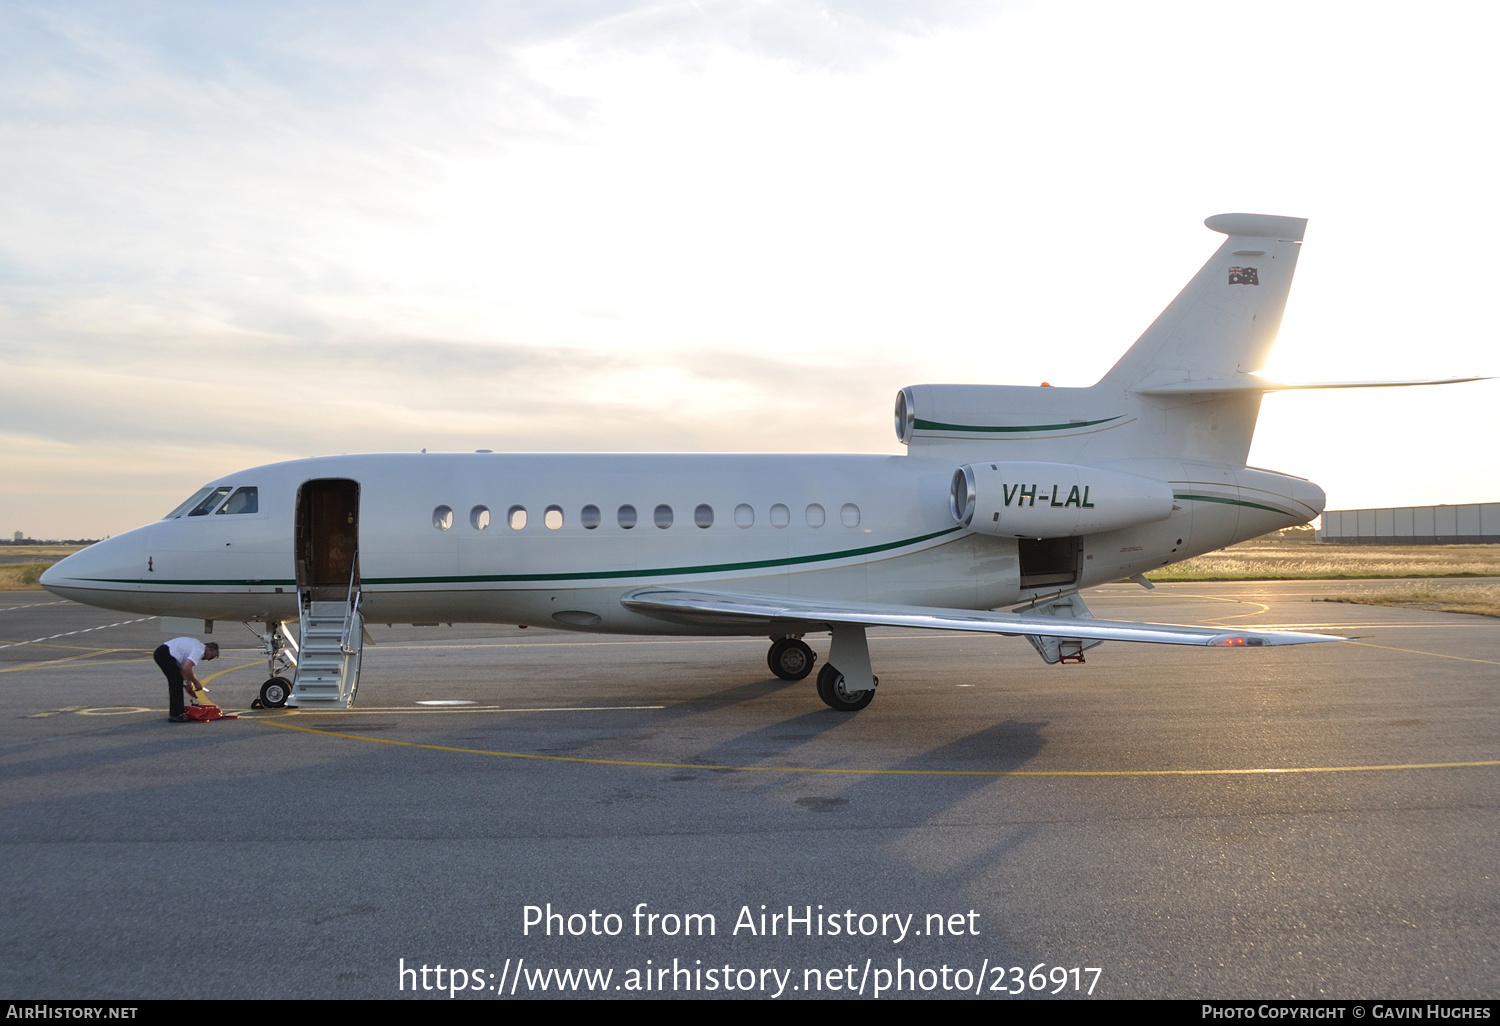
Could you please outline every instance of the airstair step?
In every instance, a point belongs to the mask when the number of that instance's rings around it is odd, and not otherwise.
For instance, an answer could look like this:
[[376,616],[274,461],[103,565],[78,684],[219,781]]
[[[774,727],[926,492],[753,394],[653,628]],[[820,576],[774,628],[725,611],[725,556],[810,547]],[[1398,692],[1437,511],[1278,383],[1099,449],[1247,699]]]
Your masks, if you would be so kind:
[[[300,650],[289,704],[300,707],[348,708],[352,703],[357,686],[360,663],[359,654],[363,638],[363,618],[357,611],[357,594],[352,602],[318,600],[305,605],[300,628]],[[350,651],[345,651],[346,638]]]

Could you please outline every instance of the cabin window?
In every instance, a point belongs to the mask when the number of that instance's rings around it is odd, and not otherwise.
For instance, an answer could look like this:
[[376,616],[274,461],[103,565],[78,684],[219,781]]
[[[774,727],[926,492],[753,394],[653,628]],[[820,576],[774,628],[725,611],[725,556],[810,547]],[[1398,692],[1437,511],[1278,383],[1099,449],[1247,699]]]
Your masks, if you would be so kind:
[[476,530],[481,531],[487,529],[491,522],[491,512],[486,506],[478,505],[471,509],[470,516],[471,527]]
[[549,505],[544,512],[544,524],[550,530],[557,530],[562,527],[564,520],[563,510],[560,506],[554,505]]
[[450,529],[453,523],[453,510],[448,505],[439,505],[433,510],[432,521],[433,525],[436,529],[444,531]]
[[805,512],[806,523],[811,527],[816,528],[821,528],[826,523],[826,514],[824,508],[820,504],[812,503],[807,506]]
[[653,520],[656,527],[660,529],[666,529],[671,527],[673,523],[673,510],[669,505],[663,504],[656,506],[653,515]]
[[242,487],[236,491],[218,512],[218,514],[253,514],[258,513],[258,489],[254,487]]
[[231,491],[231,487],[225,486],[216,489],[189,512],[187,516],[201,516],[210,513]]
[[527,523],[527,511],[523,506],[515,505],[508,510],[507,519],[507,523],[512,530],[520,530],[524,529]]
[[736,525],[741,528],[748,528],[754,525],[754,511],[752,506],[743,503],[736,506],[734,513],[734,517]]
[[637,523],[637,513],[636,508],[632,505],[627,504],[619,507],[617,515],[617,521],[619,526],[624,529],[632,529]]
[[861,517],[859,507],[853,503],[844,503],[840,511],[841,523],[847,528],[854,528],[859,526]]
[[167,514],[163,519],[171,519],[180,517],[190,509],[194,508],[213,490],[211,486],[206,486],[193,493],[190,497]]
[[700,504],[695,508],[694,515],[694,522],[697,527],[704,529],[709,528],[713,525],[714,519],[714,512],[712,507],[707,504]]
[[591,504],[583,507],[580,513],[580,522],[585,529],[592,530],[597,528],[601,522],[601,512],[597,506]]
[[789,509],[785,504],[777,503],[770,508],[770,520],[773,527],[780,528],[784,528],[788,526],[790,522],[790,514]]

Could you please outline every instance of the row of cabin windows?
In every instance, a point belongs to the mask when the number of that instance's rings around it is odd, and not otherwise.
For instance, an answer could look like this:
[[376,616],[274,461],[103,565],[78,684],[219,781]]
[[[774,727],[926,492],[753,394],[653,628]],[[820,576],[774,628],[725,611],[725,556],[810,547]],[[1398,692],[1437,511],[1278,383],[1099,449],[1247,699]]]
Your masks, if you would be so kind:
[[[579,522],[584,529],[595,530],[604,521],[599,506],[588,504],[579,511]],[[470,527],[478,531],[487,530],[493,519],[488,506],[478,505],[469,510]],[[523,530],[528,524],[528,512],[524,506],[514,505],[506,511],[505,522],[512,530]],[[652,523],[659,529],[668,529],[674,525],[674,511],[670,505],[660,504],[655,507],[651,516]],[[616,522],[621,529],[633,529],[640,520],[635,505],[620,505],[616,513]],[[432,523],[436,529],[446,531],[452,527],[455,519],[453,508],[440,504],[433,511]],[[715,524],[714,508],[707,504],[698,504],[693,511],[693,522],[696,527],[707,530]],[[777,503],[769,508],[769,521],[774,528],[785,528],[791,523],[791,511],[785,504]],[[733,516],[737,528],[754,527],[756,517],[753,506],[742,503],[735,507]],[[804,516],[808,526],[821,529],[828,520],[823,505],[813,503],[806,506]],[[564,511],[559,505],[548,505],[543,513],[542,523],[550,530],[560,529],[564,523]],[[853,503],[844,503],[839,512],[839,520],[844,527],[854,528],[860,525],[860,509]]]

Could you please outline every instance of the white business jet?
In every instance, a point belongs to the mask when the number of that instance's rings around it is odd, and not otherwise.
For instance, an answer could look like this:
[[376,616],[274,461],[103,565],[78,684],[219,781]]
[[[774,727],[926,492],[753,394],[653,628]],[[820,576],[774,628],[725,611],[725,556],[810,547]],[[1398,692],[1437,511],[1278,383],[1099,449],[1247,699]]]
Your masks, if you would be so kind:
[[868,706],[877,688],[865,634],[874,625],[1025,635],[1048,663],[1083,662],[1084,651],[1106,640],[1226,647],[1282,645],[1341,639],[1317,634],[1108,621],[1092,618],[1078,590],[1144,572],[1314,518],[1324,509],[1324,491],[1304,479],[1244,466],[1263,393],[1290,387],[1359,387],[1358,381],[1288,387],[1256,377],[1277,335],[1306,223],[1301,218],[1225,213],[1205,222],[1229,238],[1105,377],[1090,388],[943,385],[908,386],[896,396],[895,429],[907,455],[372,454],[305,459],[252,468],[211,482],[160,521],[81,550],[47,570],[40,583],[59,596],[107,608],[188,620],[262,623],[272,675],[261,690],[264,705],[348,707],[355,696],[366,623],[485,622],[616,633],[769,636],[769,668],[784,680],[808,677],[817,657],[803,637],[829,631],[832,642],[816,682],[820,698],[837,711]]

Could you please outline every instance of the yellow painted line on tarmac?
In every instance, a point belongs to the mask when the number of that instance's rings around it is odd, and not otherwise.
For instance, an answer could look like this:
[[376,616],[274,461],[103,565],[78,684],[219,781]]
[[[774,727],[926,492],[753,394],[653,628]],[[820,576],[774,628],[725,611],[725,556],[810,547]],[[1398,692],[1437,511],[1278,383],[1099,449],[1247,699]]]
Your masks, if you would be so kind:
[[206,684],[225,674],[250,667],[258,664],[262,660],[256,660],[251,662],[241,664],[219,670],[205,677],[199,677],[200,682]]
[[513,708],[480,705],[425,708],[393,707],[361,707],[344,709],[287,708],[277,711],[284,716],[356,716],[366,714],[395,715],[424,715],[490,713],[537,713],[597,711],[620,711],[661,710],[667,706],[658,704],[654,705],[631,705],[588,707],[535,707]]
[[[91,661],[83,665],[87,668],[102,666],[139,665],[142,661],[139,656],[131,658],[121,659],[104,659]],[[39,668],[50,668],[50,664],[38,664]],[[107,652],[112,650],[102,650]]]
[[1259,607],[1251,611],[1238,614],[1233,614],[1218,618],[1207,619],[1200,622],[1207,624],[1220,624],[1226,620],[1237,619],[1260,615],[1269,612],[1271,605],[1251,599],[1238,597],[1208,595],[1194,597],[1240,604],[1247,604]]
[[36,662],[0,669],[0,673],[8,673],[49,668],[98,655],[108,654],[124,650],[118,649],[101,649],[56,659]]
[[773,773],[793,775],[807,774],[875,776],[978,777],[1085,777],[1089,778],[1138,777],[1253,776],[1468,768],[1500,766],[1500,760],[1457,762],[1318,767],[1136,770],[933,770],[780,766],[753,765],[749,766],[606,759],[535,754],[447,746],[372,737],[300,726],[275,719],[262,718],[255,721],[273,727],[321,736],[408,748],[524,760],[638,768]]
[[1484,664],[1496,666],[1500,666],[1500,661],[1466,657],[1444,653],[1440,653],[1381,645],[1363,641],[1351,641],[1351,643],[1361,646],[1446,659]]
[[[7,673],[50,668],[99,655],[109,654],[126,650],[118,649],[105,649],[56,659],[0,669],[0,673]],[[204,677],[198,678],[205,684],[225,674],[256,665],[257,661],[226,668]],[[107,663],[93,664],[96,665],[110,665],[141,662],[138,658],[128,660],[112,660]]]

